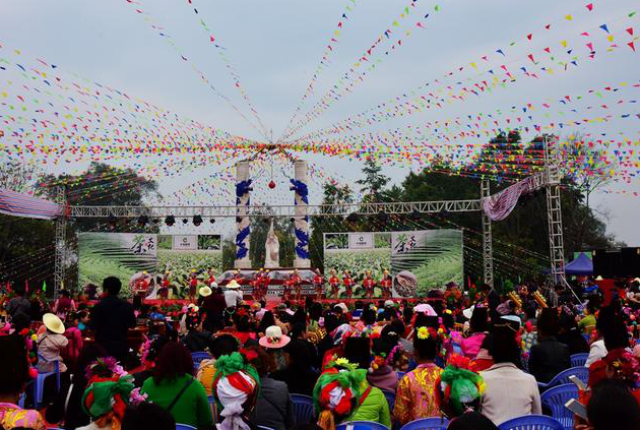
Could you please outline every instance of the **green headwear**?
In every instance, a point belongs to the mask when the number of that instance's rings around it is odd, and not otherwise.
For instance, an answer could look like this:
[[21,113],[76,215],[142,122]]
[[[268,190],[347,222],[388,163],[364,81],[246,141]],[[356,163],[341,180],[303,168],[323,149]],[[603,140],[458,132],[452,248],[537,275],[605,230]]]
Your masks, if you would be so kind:
[[112,411],[121,419],[124,415],[124,411],[129,402],[130,395],[134,388],[133,377],[128,375],[113,381],[94,382],[86,389],[82,399],[82,408],[85,413],[93,418],[98,418]]

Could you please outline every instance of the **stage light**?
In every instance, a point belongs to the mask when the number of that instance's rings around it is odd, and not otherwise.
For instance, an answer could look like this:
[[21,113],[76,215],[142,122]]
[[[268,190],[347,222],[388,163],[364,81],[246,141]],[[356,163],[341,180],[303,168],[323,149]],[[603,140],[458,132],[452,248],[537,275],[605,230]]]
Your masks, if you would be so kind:
[[138,224],[143,227],[149,222],[149,220],[148,216],[145,215],[141,215],[138,219]]
[[194,215],[193,218],[193,224],[197,227],[201,225],[203,221],[202,217],[199,215]]
[[414,209],[411,214],[411,218],[415,221],[420,221],[421,217],[421,214],[419,210],[415,209]]
[[183,218],[182,220],[183,224],[187,224],[189,220],[187,218]]
[[158,224],[160,221],[160,219],[158,218],[154,218],[152,221],[153,224]]
[[382,222],[383,223],[388,221],[389,217],[389,215],[383,210],[381,210],[377,215],[378,221]]
[[175,217],[171,215],[170,215],[165,218],[165,224],[170,227],[174,225],[175,223]]
[[216,222],[215,218],[210,218],[210,220],[209,220],[211,224],[214,224]]

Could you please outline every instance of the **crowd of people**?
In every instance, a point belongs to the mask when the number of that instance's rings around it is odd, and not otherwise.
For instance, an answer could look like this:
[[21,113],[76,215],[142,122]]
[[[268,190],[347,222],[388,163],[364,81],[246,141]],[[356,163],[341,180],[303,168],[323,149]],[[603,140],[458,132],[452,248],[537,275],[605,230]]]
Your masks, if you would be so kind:
[[[258,299],[245,302],[237,287],[200,289],[198,299],[172,312],[137,300],[132,303],[119,297],[122,286],[118,277],[105,278],[99,302],[76,300],[65,290],[52,306],[41,302],[41,318],[34,318],[32,303],[22,291],[8,291],[3,299],[6,321],[0,330],[0,428],[4,429],[174,429],[177,422],[200,429],[247,430],[262,426],[277,430],[334,430],[338,424],[353,421],[372,421],[394,429],[421,418],[445,417],[451,429],[493,429],[511,418],[534,414],[548,414],[541,402],[539,383],[548,383],[555,375],[571,366],[570,355],[588,352],[589,381],[579,396],[587,411],[587,417],[576,417],[576,429],[640,429],[640,348],[636,348],[638,303],[631,300],[639,287],[638,283],[622,284],[615,294],[602,296],[597,289],[586,296],[584,305],[571,293],[555,288],[556,298],[531,283],[503,296],[487,285],[466,292],[454,284],[422,301],[392,300],[360,300],[350,307],[343,303],[331,304],[309,298],[295,302],[284,300],[272,309]],[[315,411],[309,422],[296,422],[291,394],[312,396]],[[56,375],[46,378],[42,394],[34,390],[37,375]],[[131,333],[141,335],[137,343]]]

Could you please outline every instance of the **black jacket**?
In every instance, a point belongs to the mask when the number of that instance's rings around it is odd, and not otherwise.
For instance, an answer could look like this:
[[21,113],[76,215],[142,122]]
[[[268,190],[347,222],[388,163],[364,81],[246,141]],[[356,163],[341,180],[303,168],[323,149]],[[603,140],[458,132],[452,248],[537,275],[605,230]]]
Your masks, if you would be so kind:
[[128,329],[136,327],[136,321],[132,305],[126,301],[116,297],[108,296],[95,305],[91,313],[90,327],[95,333],[95,337],[96,343],[104,347],[106,351],[117,359],[124,365],[128,352],[127,335]]
[[557,338],[552,336],[547,338],[539,340],[531,349],[528,365],[530,373],[535,377],[538,382],[548,383],[552,378],[562,371],[570,368],[570,356],[569,347],[556,339]]

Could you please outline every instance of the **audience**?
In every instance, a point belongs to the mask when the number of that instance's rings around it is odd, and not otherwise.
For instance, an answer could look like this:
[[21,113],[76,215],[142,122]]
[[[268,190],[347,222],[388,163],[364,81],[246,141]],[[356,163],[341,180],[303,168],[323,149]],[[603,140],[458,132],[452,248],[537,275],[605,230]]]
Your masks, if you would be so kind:
[[153,375],[144,382],[141,392],[147,395],[147,400],[162,407],[171,413],[177,423],[201,427],[211,426],[213,422],[212,413],[204,387],[192,377],[193,369],[193,361],[189,352],[182,344],[173,341],[167,343],[161,350]]
[[143,402],[135,406],[131,406],[126,409],[120,430],[175,430],[175,420],[171,414],[161,407],[152,403]]
[[132,305],[122,299],[118,298],[122,285],[120,279],[113,277],[107,277],[103,282],[103,298],[93,307],[91,315],[90,326],[95,333],[95,341],[101,345],[108,353],[122,363],[125,363],[129,349],[127,342],[127,335],[128,329],[136,326],[136,319],[134,314]]
[[557,340],[556,336],[558,333],[560,323],[556,309],[547,308],[542,310],[541,314],[537,321],[538,335],[538,342],[531,349],[528,364],[529,372],[535,377],[538,382],[547,383],[556,375],[562,371],[571,367],[569,346]]

